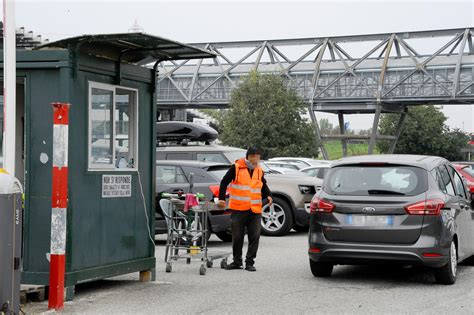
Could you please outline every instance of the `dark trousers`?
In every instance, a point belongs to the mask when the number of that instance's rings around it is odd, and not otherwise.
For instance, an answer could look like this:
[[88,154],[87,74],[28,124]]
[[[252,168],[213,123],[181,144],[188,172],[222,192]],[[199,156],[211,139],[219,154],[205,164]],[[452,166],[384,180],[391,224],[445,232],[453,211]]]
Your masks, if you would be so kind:
[[261,214],[256,214],[249,210],[247,211],[232,211],[231,217],[232,223],[232,231],[233,259],[236,264],[242,265],[242,252],[246,228],[247,229],[248,237],[248,248],[245,261],[246,265],[253,265],[257,252],[259,243],[261,228]]

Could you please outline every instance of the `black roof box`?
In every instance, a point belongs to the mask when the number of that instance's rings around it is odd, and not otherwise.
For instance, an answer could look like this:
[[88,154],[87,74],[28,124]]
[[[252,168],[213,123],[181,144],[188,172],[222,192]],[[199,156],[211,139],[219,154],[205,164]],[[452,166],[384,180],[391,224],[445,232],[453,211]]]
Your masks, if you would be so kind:
[[157,122],[157,140],[162,142],[167,141],[181,141],[185,140],[194,141],[201,141],[210,142],[216,140],[218,136],[218,132],[214,129],[204,124],[198,123],[194,123],[178,121],[168,121],[164,122]]

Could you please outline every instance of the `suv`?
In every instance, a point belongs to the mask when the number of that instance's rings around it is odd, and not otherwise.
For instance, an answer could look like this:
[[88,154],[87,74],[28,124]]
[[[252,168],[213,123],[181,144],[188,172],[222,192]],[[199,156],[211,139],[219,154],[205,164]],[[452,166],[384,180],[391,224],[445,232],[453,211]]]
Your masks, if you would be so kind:
[[420,265],[435,268],[435,276],[438,283],[449,284],[455,283],[458,263],[474,255],[474,218],[470,195],[461,177],[447,160],[439,157],[408,155],[374,155],[345,158],[332,164],[321,189],[312,200],[311,207],[309,242],[310,269],[315,277],[330,276],[335,264],[348,264],[393,263],[412,265]]
[[[317,190],[321,187],[322,183],[321,179],[304,176],[284,174],[278,174],[261,163],[269,187],[274,197],[274,207],[264,206],[262,213],[262,233],[266,235],[275,236],[287,235],[292,228],[298,231],[307,231],[309,224],[309,211],[311,198]],[[157,148],[157,159],[203,160],[231,164],[237,160],[245,156],[246,151],[238,148],[214,145],[188,145],[186,146],[170,146]]]

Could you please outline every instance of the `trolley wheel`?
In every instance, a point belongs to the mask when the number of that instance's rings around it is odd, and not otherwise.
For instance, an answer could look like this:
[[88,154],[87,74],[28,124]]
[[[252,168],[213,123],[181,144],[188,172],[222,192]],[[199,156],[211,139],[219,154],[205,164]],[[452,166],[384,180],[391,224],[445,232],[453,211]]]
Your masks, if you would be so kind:
[[199,274],[201,275],[205,275],[206,273],[206,268],[204,264],[202,264],[199,270]]
[[186,260],[186,264],[191,264],[191,258],[187,258]]
[[222,269],[226,269],[227,267],[227,259],[223,258],[225,259],[222,259],[220,264]]
[[212,268],[213,266],[213,261],[212,260],[208,260],[206,263],[207,268]]
[[171,273],[172,271],[172,267],[171,263],[167,263],[166,266],[166,271],[167,273]]

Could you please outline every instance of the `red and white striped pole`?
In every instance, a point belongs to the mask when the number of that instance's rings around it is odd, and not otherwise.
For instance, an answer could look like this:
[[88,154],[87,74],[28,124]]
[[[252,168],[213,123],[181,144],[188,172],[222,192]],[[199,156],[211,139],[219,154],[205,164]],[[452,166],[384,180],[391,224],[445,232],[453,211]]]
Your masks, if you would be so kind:
[[67,225],[68,182],[68,135],[69,109],[70,105],[66,103],[52,103],[54,124],[53,129],[53,159],[52,182],[52,203],[51,226],[50,265],[49,298],[48,308],[58,310],[63,308],[64,302],[65,266],[66,233]]

